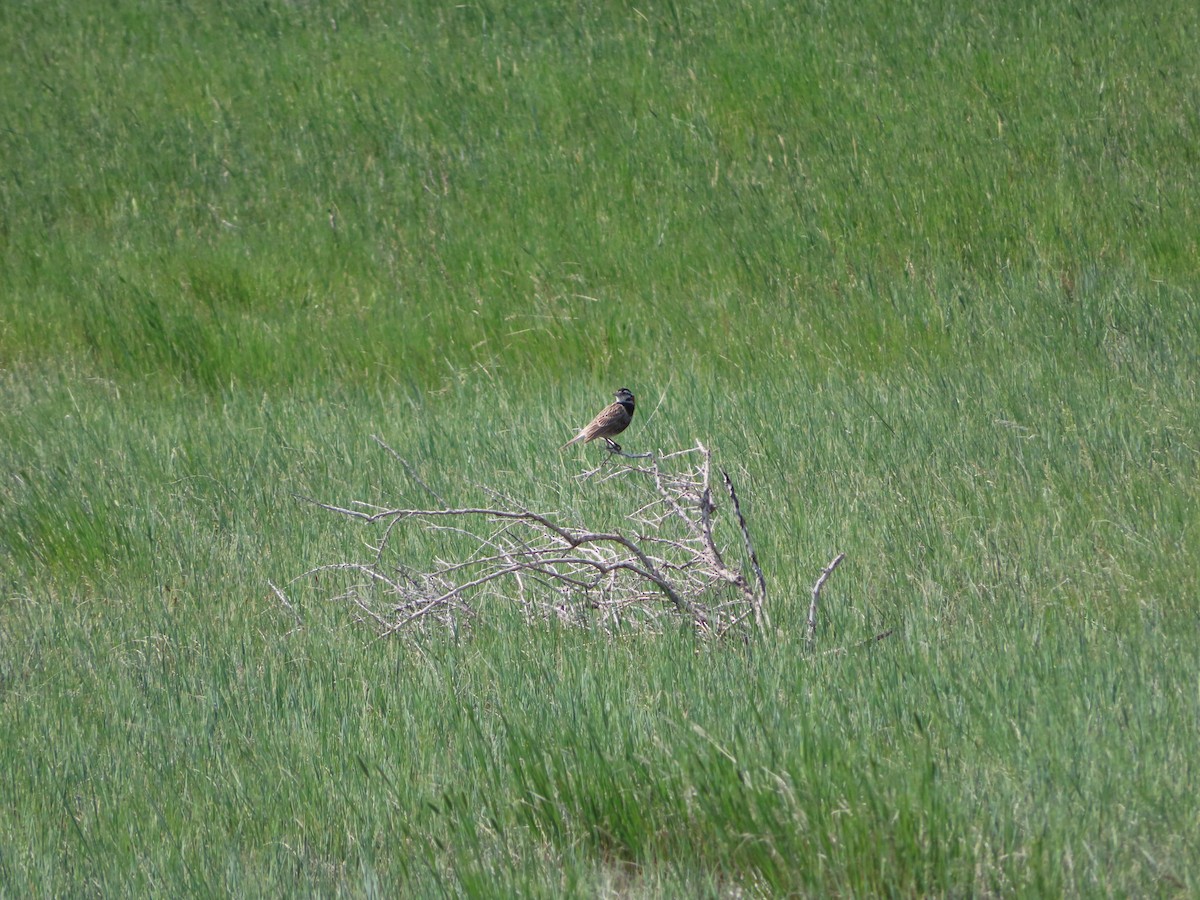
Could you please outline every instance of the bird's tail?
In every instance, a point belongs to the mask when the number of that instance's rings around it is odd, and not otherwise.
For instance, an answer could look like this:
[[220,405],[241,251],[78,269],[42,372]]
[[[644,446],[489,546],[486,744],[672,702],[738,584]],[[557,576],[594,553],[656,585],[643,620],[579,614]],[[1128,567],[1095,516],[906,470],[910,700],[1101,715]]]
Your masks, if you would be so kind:
[[586,432],[582,431],[580,433],[560,447],[560,452],[570,446],[578,442],[584,438]]

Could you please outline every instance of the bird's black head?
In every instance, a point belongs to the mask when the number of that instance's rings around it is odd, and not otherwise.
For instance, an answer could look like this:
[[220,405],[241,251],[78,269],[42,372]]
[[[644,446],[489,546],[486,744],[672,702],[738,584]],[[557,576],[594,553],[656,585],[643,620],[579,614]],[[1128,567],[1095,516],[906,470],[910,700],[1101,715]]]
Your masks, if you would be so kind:
[[632,413],[635,403],[634,396],[631,390],[625,387],[621,387],[615,394],[617,402],[628,408]]

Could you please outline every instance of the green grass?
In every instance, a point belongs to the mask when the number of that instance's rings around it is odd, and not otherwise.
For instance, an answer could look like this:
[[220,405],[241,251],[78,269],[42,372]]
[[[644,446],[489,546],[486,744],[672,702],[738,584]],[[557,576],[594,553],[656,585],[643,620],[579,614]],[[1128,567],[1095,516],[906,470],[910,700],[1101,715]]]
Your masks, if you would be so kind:
[[[1198,892],[1194,745],[1200,724],[1198,284],[1200,17],[1191,4],[1005,7],[897,3],[622,5],[159,4],[8,4],[0,22],[0,894],[696,896],[1189,896]],[[619,488],[574,482],[587,451],[554,451],[621,384],[639,395],[631,450],[707,444],[736,480],[771,587],[773,632],[747,647],[708,642],[686,632],[612,635],[527,626],[503,609],[468,633],[376,641],[322,582],[290,585],[295,616],[270,591],[314,565],[365,556],[372,532],[295,500],[401,502],[421,492],[370,437],[380,435],[448,499],[482,500],[481,484],[602,520],[622,511]],[[808,590],[836,551],[848,556],[825,589],[816,652],[804,642]],[[411,563],[428,559],[436,544],[421,534],[404,538]],[[829,654],[889,628],[892,636],[867,648]]]

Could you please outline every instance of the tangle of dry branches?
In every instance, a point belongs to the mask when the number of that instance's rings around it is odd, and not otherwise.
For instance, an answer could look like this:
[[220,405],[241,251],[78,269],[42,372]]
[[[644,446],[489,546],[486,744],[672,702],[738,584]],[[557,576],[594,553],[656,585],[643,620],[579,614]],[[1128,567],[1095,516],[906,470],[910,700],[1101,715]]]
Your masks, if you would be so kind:
[[[581,517],[536,510],[498,492],[485,489],[491,500],[485,504],[452,506],[418,480],[439,505],[386,508],[355,502],[347,508],[309,500],[324,509],[382,529],[371,545],[372,559],[319,566],[301,576],[344,575],[347,588],[335,598],[349,603],[384,636],[433,623],[455,628],[501,603],[516,604],[529,620],[550,619],[611,629],[633,625],[658,629],[680,619],[702,633],[718,636],[767,628],[766,584],[730,477],[720,472],[743,544],[736,563],[719,544],[717,519],[722,506],[711,488],[712,453],[698,442],[693,448],[663,455],[630,456],[616,453],[578,478],[600,485],[630,508],[621,527],[590,527]],[[414,562],[404,558],[406,547],[445,552]],[[740,561],[749,561],[754,576],[746,577]]]

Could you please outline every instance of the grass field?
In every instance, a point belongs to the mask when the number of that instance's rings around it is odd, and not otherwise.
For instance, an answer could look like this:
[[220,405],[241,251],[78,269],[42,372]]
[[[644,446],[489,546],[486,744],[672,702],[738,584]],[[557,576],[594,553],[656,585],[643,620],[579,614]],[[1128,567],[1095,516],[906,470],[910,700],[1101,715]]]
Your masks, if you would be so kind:
[[[959,3],[425,4],[99,1],[5,4],[0,31],[0,896],[707,896],[1194,896],[1200,893],[1200,396],[1200,61],[1200,10],[1192,3]],[[770,586],[772,629],[749,644],[712,641],[681,627],[656,634],[528,626],[502,604],[471,631],[376,638],[323,584],[293,583],[289,611],[271,591],[315,565],[364,557],[372,533],[295,498],[401,504],[420,491],[371,436],[394,446],[440,494],[468,504],[494,486],[538,505],[612,518],[624,508],[617,489],[574,479],[600,449],[556,449],[623,384],[640,400],[626,448],[669,451],[703,441],[736,479]],[[825,587],[815,649],[805,642],[809,589],[835,552],[848,556]],[[433,555],[432,537],[411,534],[404,548],[417,566]]]

